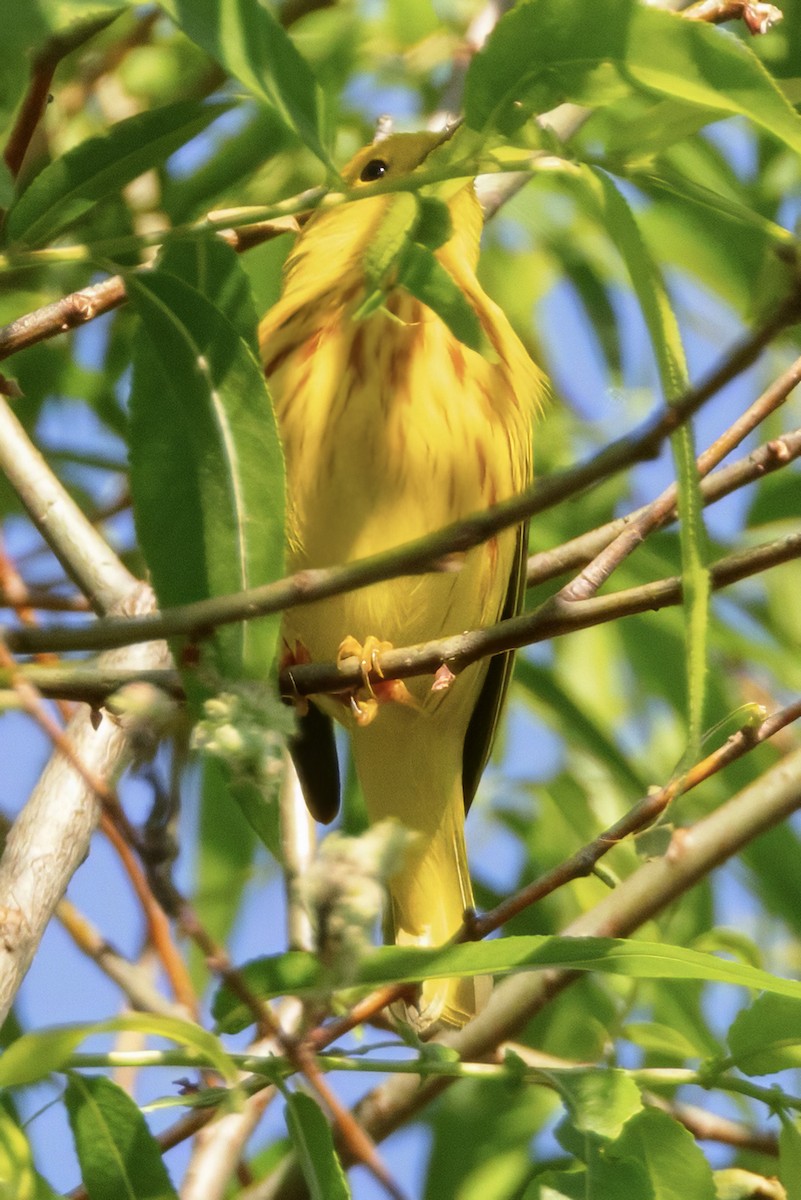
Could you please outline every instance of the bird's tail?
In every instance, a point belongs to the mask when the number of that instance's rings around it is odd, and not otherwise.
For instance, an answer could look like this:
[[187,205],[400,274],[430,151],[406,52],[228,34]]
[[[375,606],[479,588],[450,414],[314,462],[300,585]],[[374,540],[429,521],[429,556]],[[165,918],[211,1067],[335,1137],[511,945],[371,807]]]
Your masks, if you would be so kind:
[[[435,947],[448,942],[462,925],[465,910],[473,907],[473,897],[466,855],[463,830],[463,802],[460,790],[442,814],[442,819],[432,833],[427,830],[410,847],[399,870],[389,881],[389,934],[396,944]],[[443,1027],[460,1028],[486,1005],[491,987],[490,977],[429,979],[422,984],[416,1005],[406,1003],[398,1015],[410,1023],[421,1036],[429,1036]]]

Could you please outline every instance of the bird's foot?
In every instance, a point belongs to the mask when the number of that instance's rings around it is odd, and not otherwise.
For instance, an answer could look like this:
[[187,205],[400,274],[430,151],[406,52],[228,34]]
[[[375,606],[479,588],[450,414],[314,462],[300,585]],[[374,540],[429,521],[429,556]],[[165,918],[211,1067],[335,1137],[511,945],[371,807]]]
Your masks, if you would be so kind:
[[347,659],[354,657],[359,660],[362,685],[351,690],[347,697],[354,720],[361,726],[369,725],[375,718],[380,703],[393,702],[416,706],[416,701],[401,680],[385,680],[380,662],[380,655],[393,648],[391,643],[369,635],[362,644],[352,636],[346,637],[340,645],[337,655],[337,664],[340,668]]

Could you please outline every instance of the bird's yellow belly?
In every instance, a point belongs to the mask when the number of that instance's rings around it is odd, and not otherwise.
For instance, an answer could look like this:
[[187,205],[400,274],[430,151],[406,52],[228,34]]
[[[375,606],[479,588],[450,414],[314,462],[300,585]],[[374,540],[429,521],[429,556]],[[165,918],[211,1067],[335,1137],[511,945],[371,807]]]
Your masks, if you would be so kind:
[[[346,563],[378,554],[435,531],[515,492],[523,481],[514,472],[509,429],[498,420],[481,389],[463,387],[442,338],[441,327],[400,327],[388,318],[374,317],[364,325],[363,343],[353,365],[333,358],[343,340],[339,328],[313,338],[314,352],[289,356],[272,382],[285,451],[290,502],[288,518],[289,565],[292,570]],[[284,640],[290,656],[331,662],[346,636],[363,643],[369,635],[401,647],[460,632],[497,620],[503,605],[514,556],[515,532],[508,529],[485,544],[451,558],[430,573],[396,578],[292,610],[285,615]],[[417,699],[436,706],[428,679],[408,684]],[[383,369],[363,378],[357,369],[363,357],[383,360]],[[420,372],[417,361],[439,364],[437,369]],[[478,357],[480,371],[489,365]]]

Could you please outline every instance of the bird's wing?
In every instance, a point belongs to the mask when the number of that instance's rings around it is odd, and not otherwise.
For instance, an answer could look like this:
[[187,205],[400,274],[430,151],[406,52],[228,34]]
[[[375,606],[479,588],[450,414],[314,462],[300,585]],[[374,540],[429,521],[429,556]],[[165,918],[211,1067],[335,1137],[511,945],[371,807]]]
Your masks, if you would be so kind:
[[[492,656],[483,686],[476,703],[465,735],[462,776],[465,812],[469,810],[482,774],[490,755],[506,693],[511,678],[514,661],[514,651]],[[522,609],[526,583],[526,568],[528,544],[528,522],[518,528],[512,569],[501,620],[517,615]]]

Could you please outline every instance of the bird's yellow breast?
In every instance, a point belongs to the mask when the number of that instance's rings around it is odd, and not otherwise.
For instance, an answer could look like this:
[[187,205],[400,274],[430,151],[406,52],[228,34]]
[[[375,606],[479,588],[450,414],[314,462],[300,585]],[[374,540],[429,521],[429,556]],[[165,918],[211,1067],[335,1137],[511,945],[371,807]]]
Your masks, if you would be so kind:
[[[462,344],[434,312],[399,288],[389,293],[383,308],[359,321],[353,316],[363,296],[358,272],[344,260],[339,282],[333,287],[330,266],[325,267],[323,293],[315,296],[311,269],[314,245],[300,246],[290,266],[286,295],[261,326],[262,351],[285,452],[288,502],[287,530],[289,565],[294,570],[352,561],[393,548],[515,494],[528,482],[531,471],[531,421],[543,381],[501,312],[479,287],[458,235],[439,254],[473,306],[492,350],[487,358]],[[289,651],[323,662],[333,659],[343,638],[376,636],[399,645],[413,644],[496,621],[502,610],[513,562],[516,531],[510,529],[470,552],[452,570],[389,581],[288,612],[283,633]],[[426,699],[431,685],[421,681],[416,686],[419,698]],[[471,220],[475,201],[471,188],[465,198]],[[320,245],[333,244],[324,224]]]

